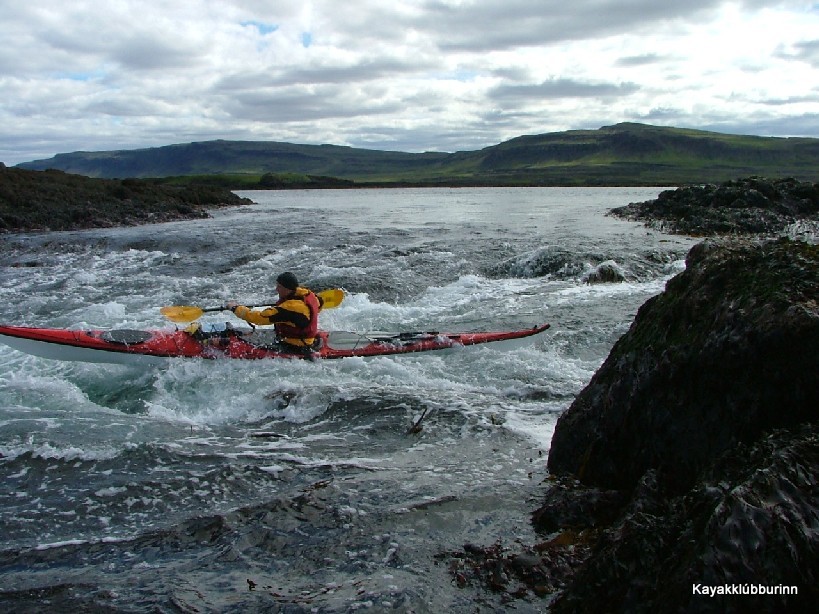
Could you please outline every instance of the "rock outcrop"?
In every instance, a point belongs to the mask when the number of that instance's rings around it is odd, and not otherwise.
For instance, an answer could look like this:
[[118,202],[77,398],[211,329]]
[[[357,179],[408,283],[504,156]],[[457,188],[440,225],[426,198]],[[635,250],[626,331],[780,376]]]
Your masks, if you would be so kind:
[[724,182],[718,185],[710,184],[683,187],[661,192],[656,200],[631,204],[610,210],[611,215],[644,223],[667,232],[704,236],[719,234],[774,234],[782,232],[786,227],[800,220],[810,220],[819,223],[819,183],[804,182],[791,178],[772,180],[756,177]]
[[[548,461],[549,470],[560,479],[533,518],[543,532],[580,532],[593,541],[586,559],[552,607],[555,612],[630,611],[782,611],[798,609],[819,599],[819,502],[816,497],[819,475],[819,246],[785,239],[761,241],[702,242],[690,251],[685,272],[670,280],[664,293],[648,301],[592,380],[558,421]],[[698,591],[738,590],[744,594],[707,596]],[[777,590],[779,595],[755,595],[763,588]]]
[[740,442],[756,441],[761,433],[776,427],[790,427],[819,416],[819,247],[787,240],[767,242],[699,243],[688,254],[685,271],[668,282],[665,292],[643,304],[629,332],[617,342],[605,363],[558,422],[549,457],[549,468],[554,473],[575,475],[588,485],[633,489],[647,469],[660,471],[666,483],[684,490],[714,457]]
[[128,226],[177,220],[206,218],[211,208],[251,204],[250,200],[240,197],[229,190],[218,186],[192,185],[179,186],[146,180],[126,179],[95,179],[54,170],[37,171],[0,167],[0,232],[15,232],[39,230],[54,231],[121,226]]

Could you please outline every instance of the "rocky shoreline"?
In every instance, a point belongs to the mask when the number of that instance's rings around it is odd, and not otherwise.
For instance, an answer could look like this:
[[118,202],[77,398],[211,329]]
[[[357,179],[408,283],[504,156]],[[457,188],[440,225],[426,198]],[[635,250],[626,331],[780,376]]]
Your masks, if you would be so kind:
[[759,177],[751,177],[722,183],[691,186],[661,192],[656,200],[631,204],[611,210],[610,214],[621,218],[643,222],[648,226],[666,232],[698,236],[760,234],[771,235],[783,232],[790,226],[803,222],[819,224],[819,183],[804,182],[789,178],[772,180]]
[[780,196],[750,212],[736,201],[750,202],[762,193],[760,180],[752,179],[721,186],[686,188],[622,209],[631,217],[691,234],[730,235],[706,240],[689,250],[685,271],[669,281],[664,292],[643,304],[628,332],[615,345],[601,368],[558,421],[548,459],[549,483],[532,521],[544,541],[530,545],[465,546],[463,551],[447,553],[454,580],[461,585],[479,584],[509,600],[540,600],[551,612],[766,612],[809,611],[819,598],[819,385],[819,246],[813,241],[768,237],[816,215],[818,186],[790,181],[768,182]]
[[144,180],[128,179],[93,179],[56,170],[32,171],[6,167],[0,163],[0,232],[57,231],[137,225],[187,219],[199,219],[209,217],[209,209],[250,204],[250,200],[242,198],[222,187],[201,185],[177,186]]

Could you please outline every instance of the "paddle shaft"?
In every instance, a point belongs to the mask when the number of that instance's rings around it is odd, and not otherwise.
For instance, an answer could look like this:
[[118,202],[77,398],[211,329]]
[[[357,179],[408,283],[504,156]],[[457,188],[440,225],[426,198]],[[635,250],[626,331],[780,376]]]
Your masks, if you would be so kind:
[[[206,312],[216,312],[226,310],[228,307],[224,306],[204,308],[193,306],[170,306],[161,308],[161,312],[164,316],[173,321],[179,323],[192,321],[199,317]],[[323,304],[323,308],[333,308],[339,306],[344,297],[344,292],[339,289],[331,289],[323,291],[317,293]],[[274,305],[276,301],[261,304],[247,305],[250,308]]]
[[[224,306],[220,306],[220,307],[200,308],[201,312],[205,313],[208,312],[216,312],[221,311],[228,310],[228,307]],[[251,308],[262,307],[274,305],[276,301],[269,302],[258,304],[245,305],[246,307]]]

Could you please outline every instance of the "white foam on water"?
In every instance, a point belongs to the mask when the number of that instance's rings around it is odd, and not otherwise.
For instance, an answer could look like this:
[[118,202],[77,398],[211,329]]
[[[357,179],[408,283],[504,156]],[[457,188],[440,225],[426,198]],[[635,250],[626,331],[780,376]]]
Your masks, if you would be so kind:
[[[294,270],[303,281],[316,281],[315,289],[339,285],[348,292],[341,306],[320,314],[324,329],[357,332],[513,330],[550,322],[553,327],[518,347],[484,346],[428,354],[333,361],[174,360],[149,368],[71,364],[31,357],[3,348],[0,352],[0,453],[10,486],[0,518],[13,533],[9,547],[78,547],[182,526],[190,520],[273,503],[287,512],[292,502],[321,501],[321,518],[338,519],[350,560],[367,562],[368,583],[399,586],[410,594],[428,596],[412,570],[428,570],[429,556],[444,543],[488,543],[524,533],[557,419],[590,378],[643,299],[657,293],[681,264],[661,264],[671,250],[636,225],[602,217],[601,193],[617,200],[619,191],[525,190],[469,190],[258,193],[271,202],[215,215],[214,219],[143,229],[106,229],[71,235],[53,233],[39,249],[21,244],[2,255],[2,263],[34,263],[26,266],[0,266],[0,321],[18,324],[89,328],[175,329],[158,311],[162,305],[218,306],[231,299],[254,304],[274,297],[273,277],[283,270]],[[141,583],[155,566],[163,575],[160,584],[201,581],[187,571],[193,556],[210,566],[208,547],[190,544],[181,555],[160,546],[149,564],[129,568]],[[281,566],[269,568],[270,582],[288,588],[287,569],[303,583],[305,560],[300,531],[328,531],[321,522],[305,526],[300,519],[295,533],[281,525]],[[629,276],[625,283],[585,285],[581,279],[586,265],[611,260]],[[100,551],[82,573],[98,585],[107,564],[120,564]],[[345,562],[318,561],[340,586],[352,577]],[[565,275],[542,275],[554,250],[567,252]],[[204,315],[203,323],[245,325],[227,311]],[[255,565],[251,537],[234,543],[240,555]],[[131,588],[110,573],[102,583],[132,598]],[[622,197],[637,200],[650,191],[625,190]],[[211,573],[229,572],[230,562],[220,559]],[[207,593],[217,609],[224,604],[215,588]]]
[[49,460],[72,461],[79,460],[83,461],[106,460],[117,457],[122,451],[117,447],[93,447],[87,444],[81,447],[74,445],[59,445],[49,442],[34,442],[33,437],[17,443],[7,443],[0,446],[0,456],[8,460],[17,458],[26,454],[30,454],[34,457]]
[[86,394],[82,389],[62,375],[59,371],[50,371],[41,367],[42,360],[26,356],[23,362],[30,367],[15,372],[3,374],[0,378],[0,389],[18,398],[19,402],[31,407],[36,407],[46,403],[52,410],[63,411],[101,410],[100,406],[91,402]]

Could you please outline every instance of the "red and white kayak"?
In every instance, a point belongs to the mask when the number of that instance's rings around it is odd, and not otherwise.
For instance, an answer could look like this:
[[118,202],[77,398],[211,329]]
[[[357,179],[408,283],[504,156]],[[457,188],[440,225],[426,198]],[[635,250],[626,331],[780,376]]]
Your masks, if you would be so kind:
[[11,326],[0,325],[0,342],[25,353],[56,360],[130,364],[161,362],[169,358],[240,359],[331,359],[393,355],[440,350],[490,343],[519,340],[534,336],[549,328],[548,323],[535,327],[516,331],[455,333],[431,332],[379,333],[362,334],[339,331],[320,331],[315,348],[308,351],[280,345],[270,329],[229,329],[207,332],[197,331],[192,333],[185,330],[76,330]]

